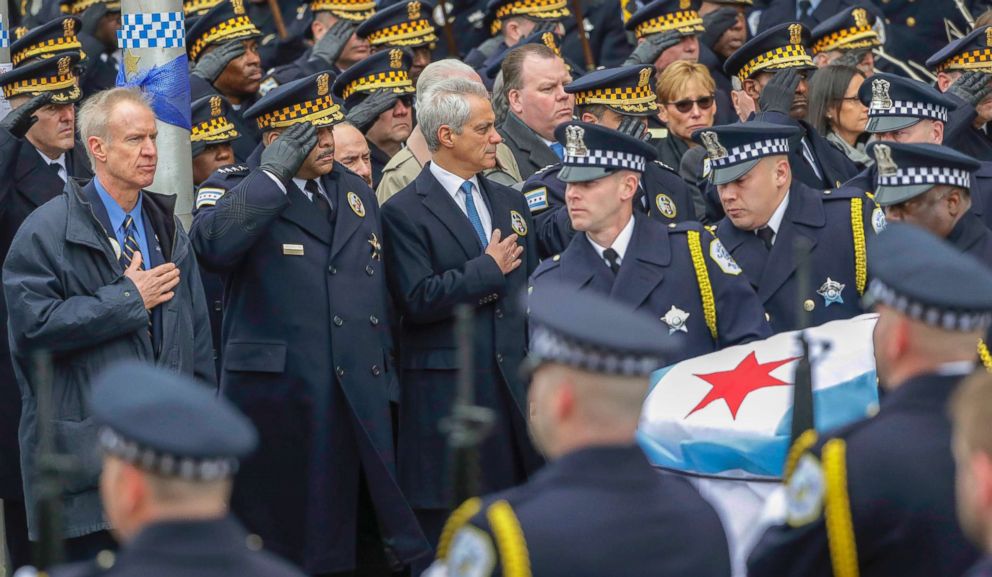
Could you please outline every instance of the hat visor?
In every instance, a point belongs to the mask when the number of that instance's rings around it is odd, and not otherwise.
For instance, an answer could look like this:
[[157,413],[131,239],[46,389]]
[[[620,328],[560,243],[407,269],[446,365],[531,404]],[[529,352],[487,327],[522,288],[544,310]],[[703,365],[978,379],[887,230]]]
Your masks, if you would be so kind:
[[916,117],[892,116],[885,116],[883,117],[869,117],[865,130],[866,132],[874,134],[891,132],[904,129],[912,126],[924,119]]
[[761,159],[757,159],[749,160],[742,163],[720,168],[713,169],[711,173],[711,178],[714,185],[721,185],[729,183],[741,177],[751,170]]
[[559,172],[558,177],[562,182],[587,182],[597,180],[606,176],[612,173],[615,169],[592,166],[576,166],[564,165]]
[[878,186],[875,192],[874,201],[880,206],[884,207],[891,206],[905,202],[933,188],[936,184],[921,184],[919,185],[893,186]]
[[627,105],[623,104],[617,105],[606,105],[608,108],[621,115],[641,117],[645,117],[657,115],[658,111],[657,105],[653,103],[647,104]]

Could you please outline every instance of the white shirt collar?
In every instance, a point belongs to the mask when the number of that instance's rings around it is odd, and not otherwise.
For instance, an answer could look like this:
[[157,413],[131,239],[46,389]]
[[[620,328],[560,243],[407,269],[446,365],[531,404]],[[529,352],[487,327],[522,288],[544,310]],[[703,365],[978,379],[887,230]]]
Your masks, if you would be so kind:
[[[312,201],[313,199],[310,192],[308,192],[305,188],[307,181],[308,180],[304,179],[293,177],[293,182],[306,197]],[[326,198],[326,193],[322,185],[320,178],[315,179],[317,183],[318,189]]]
[[[453,199],[457,199],[457,195],[465,179],[448,171],[432,160],[429,164],[429,169],[434,176]],[[469,180],[473,185],[475,190],[479,190],[479,184],[476,176],[472,176]]]
[[970,374],[975,369],[976,363],[972,361],[955,361],[939,365],[934,371],[935,374],[943,376],[964,376]]
[[776,237],[779,231],[787,208],[789,203],[789,195],[788,191],[766,225],[771,228],[774,234],[773,239]]
[[599,256],[604,259],[603,252],[608,248],[613,248],[619,256],[618,263],[622,263],[633,233],[635,218],[631,216],[628,222],[614,241],[611,247],[603,247],[599,245],[586,233],[586,237]]
[[61,168],[61,174],[64,180],[67,180],[68,176],[68,173],[66,165],[66,155],[64,151],[58,158],[53,160],[36,148],[35,148],[47,166],[53,163],[57,163]]

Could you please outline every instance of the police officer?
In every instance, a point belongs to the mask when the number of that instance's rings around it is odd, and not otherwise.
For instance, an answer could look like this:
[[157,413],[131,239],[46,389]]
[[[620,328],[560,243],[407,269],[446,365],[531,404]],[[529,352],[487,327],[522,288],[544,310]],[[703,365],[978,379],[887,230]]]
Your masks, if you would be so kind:
[[[82,44],[79,37],[81,22],[79,18],[71,16],[62,16],[26,31],[10,45],[11,63],[16,67],[50,57],[61,52],[82,51]],[[87,58],[85,53],[80,53],[80,60],[84,62]]]
[[431,63],[431,56],[438,39],[434,26],[431,22],[430,5],[425,5],[419,0],[408,0],[384,8],[360,25],[356,31],[357,36],[368,41],[373,52],[394,48],[403,48],[409,50],[411,54],[410,76],[415,85],[422,70]]
[[490,59],[516,46],[525,38],[535,33],[544,32],[563,33],[562,21],[571,14],[566,0],[490,0],[486,7],[486,17],[492,37],[468,51],[462,61],[481,72],[489,64]]
[[974,370],[976,355],[974,344],[992,322],[992,274],[979,262],[917,227],[894,222],[877,238],[872,257],[873,281],[867,294],[879,315],[873,335],[878,378],[885,393],[877,416],[847,426],[819,440],[813,432],[802,436],[791,449],[785,471],[787,504],[784,519],[767,531],[749,558],[748,576],[823,576],[831,575],[902,576],[960,575],[978,558],[978,551],[965,539],[955,517],[954,468],[951,452],[951,426],[947,416],[947,402],[962,377]]
[[331,96],[330,73],[321,73],[274,89],[245,113],[263,132],[263,142],[246,163],[220,169],[199,188],[191,236],[203,266],[222,274],[225,298],[221,384],[228,397],[254,421],[264,442],[258,454],[246,461],[239,475],[233,510],[274,550],[302,566],[310,575],[403,564],[425,552],[427,547],[395,479],[389,402],[391,348],[381,229],[374,194],[362,179],[334,161],[332,127],[344,118]]
[[812,30],[810,41],[814,62],[819,69],[832,63],[845,64],[857,67],[867,77],[874,75],[874,49],[881,46],[882,42],[874,28],[876,15],[863,7],[849,7],[819,24]]
[[258,53],[258,38],[262,35],[246,14],[243,0],[225,0],[191,23],[187,34],[186,49],[193,66],[190,78],[191,93],[193,100],[218,94],[223,96],[233,105],[228,117],[241,135],[233,142],[235,157],[243,162],[257,146],[260,136],[254,124],[244,118],[243,113],[257,100],[261,76],[261,63]]
[[700,55],[699,62],[707,66],[718,88],[728,95],[734,87],[724,69],[726,59],[746,42],[748,35],[746,12],[753,4],[752,0],[719,0],[719,1],[703,1],[698,11],[702,17],[705,30],[700,36]]
[[110,367],[93,382],[89,401],[94,419],[102,427],[98,445],[90,448],[93,460],[102,458],[101,492],[103,509],[123,549],[115,555],[105,550],[94,560],[53,569],[50,574],[57,577],[110,575],[160,577],[179,574],[198,577],[255,576],[302,577],[300,570],[264,551],[258,536],[248,534],[237,520],[228,513],[228,502],[238,461],[254,449],[259,441],[254,427],[230,403],[192,379],[146,364],[130,361]]
[[[654,90],[653,69],[650,65],[631,65],[618,68],[595,71],[565,86],[565,92],[575,96],[575,116],[581,121],[604,126],[610,129],[619,129],[621,125],[637,134],[644,134],[645,118],[657,114],[657,97]],[[540,253],[545,258],[563,251],[575,233],[565,206],[565,183],[558,177],[563,165],[559,163],[542,169],[527,179],[522,188],[534,218]],[[673,169],[655,160],[656,154],[652,153],[643,171],[634,205],[638,213],[646,213],[666,224],[697,219],[691,191]]]
[[635,211],[633,204],[641,174],[655,152],[646,142],[598,125],[575,122],[558,127],[558,138],[565,144],[566,156],[558,177],[567,183],[567,211],[573,225],[578,232],[562,254],[543,261],[531,277],[531,285],[539,290],[544,284],[557,283],[609,295],[611,299],[624,303],[652,322],[661,322],[680,347],[670,360],[674,362],[772,335],[761,305],[741,270],[720,243],[697,222],[664,225]]
[[62,13],[78,17],[80,21],[78,37],[86,57],[82,64],[80,84],[85,96],[115,86],[119,68],[122,63],[118,61],[119,54],[116,34],[121,29],[121,4],[119,0],[62,0]]
[[[774,332],[780,332],[856,316],[862,312],[860,299],[867,286],[868,276],[866,243],[875,234],[871,224],[873,205],[863,192],[814,190],[793,178],[788,153],[797,129],[761,122],[749,122],[697,131],[692,138],[705,146],[711,168],[710,177],[727,215],[716,227],[716,235],[746,274],[764,307]],[[797,243],[807,244],[809,252],[806,284],[810,291],[806,294],[798,294],[800,283]]]
[[569,286],[550,284],[536,289],[528,303],[533,336],[527,364],[533,370],[529,394],[532,436],[550,460],[535,481],[501,493],[467,501],[449,518],[434,568],[447,570],[447,575],[524,575],[586,577],[609,575],[696,576],[730,576],[731,570],[727,541],[717,513],[684,478],[655,471],[634,439],[650,372],[670,361],[674,343],[661,326],[619,304]]
[[959,106],[951,113],[945,133],[945,144],[980,161],[992,161],[992,143],[987,134],[986,124],[992,120],[992,101],[989,97],[992,92],[992,76],[987,72],[988,68],[976,68],[976,64],[992,59],[992,27],[981,26],[967,35],[952,42],[926,60],[926,66],[937,72],[937,87]]

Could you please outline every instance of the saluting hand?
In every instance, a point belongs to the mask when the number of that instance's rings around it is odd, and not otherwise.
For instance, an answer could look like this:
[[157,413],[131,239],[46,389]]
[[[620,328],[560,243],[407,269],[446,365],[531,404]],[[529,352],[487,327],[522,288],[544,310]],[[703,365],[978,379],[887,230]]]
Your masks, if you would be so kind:
[[143,300],[146,309],[151,310],[156,306],[172,299],[175,294],[172,290],[178,285],[180,278],[180,272],[174,263],[166,263],[146,271],[141,269],[142,257],[141,252],[135,252],[129,267],[125,271],[124,275],[133,281]]
[[0,122],[0,128],[7,129],[16,139],[23,139],[32,126],[36,123],[38,119],[35,113],[43,107],[50,103],[52,98],[52,93],[45,92],[34,96],[24,104],[8,113]]
[[512,234],[501,240],[501,231],[494,228],[491,239],[485,251],[486,254],[493,258],[505,276],[520,266],[522,262],[520,258],[524,248],[516,243],[518,236],[517,234]]

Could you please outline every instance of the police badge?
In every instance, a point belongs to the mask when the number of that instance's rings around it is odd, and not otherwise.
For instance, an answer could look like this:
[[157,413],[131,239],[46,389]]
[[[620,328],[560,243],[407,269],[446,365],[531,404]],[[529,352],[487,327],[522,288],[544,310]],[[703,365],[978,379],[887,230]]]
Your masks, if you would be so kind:
[[232,5],[234,14],[238,16],[241,16],[245,14],[245,12],[243,0],[231,0]]
[[402,67],[402,58],[403,54],[402,50],[398,49],[391,49],[390,52],[390,67],[394,69],[398,69]]
[[316,80],[317,84],[317,90],[318,96],[324,96],[328,94],[329,90],[329,73],[323,73],[318,76]]
[[218,95],[210,97],[210,113],[211,117],[217,117],[221,116],[222,112],[222,97]]
[[798,45],[802,44],[802,36],[803,26],[797,23],[789,26],[788,28],[790,35],[790,43],[794,45]]
[[710,131],[706,131],[701,134],[701,139],[707,151],[707,154],[710,159],[715,160],[727,157],[728,153],[727,149],[721,145],[718,139],[718,135],[714,132]]
[[414,0],[408,4],[408,19],[412,21],[412,20],[416,20],[419,18],[421,10],[421,4],[418,0]]
[[883,79],[874,79],[872,82],[872,97],[869,108],[875,110],[883,110],[892,109],[893,103],[889,94],[890,82]]
[[661,319],[669,328],[669,335],[680,332],[688,333],[687,329],[686,322],[691,314],[672,305],[671,309]]
[[638,88],[642,88],[648,86],[650,79],[651,75],[654,70],[653,68],[643,68],[640,73],[638,84]]
[[588,156],[588,150],[584,142],[584,130],[581,126],[566,126],[566,154],[573,157],[583,157]]
[[844,304],[842,293],[846,285],[832,280],[829,276],[817,291],[817,294],[824,298],[825,306],[828,307],[833,303]]
[[865,9],[861,8],[857,8],[852,11],[852,15],[855,21],[855,26],[859,28],[869,28],[867,13]]
[[876,158],[876,165],[880,176],[894,176],[898,171],[898,165],[892,160],[890,146],[882,144],[876,144],[874,148],[874,154]]

